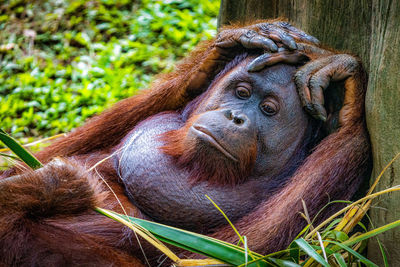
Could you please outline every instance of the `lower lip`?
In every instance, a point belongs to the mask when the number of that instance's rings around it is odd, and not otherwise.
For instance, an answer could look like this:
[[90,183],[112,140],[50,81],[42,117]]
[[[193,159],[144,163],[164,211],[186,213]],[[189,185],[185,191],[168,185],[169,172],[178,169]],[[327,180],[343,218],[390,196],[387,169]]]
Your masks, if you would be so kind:
[[207,141],[211,144],[221,152],[227,157],[232,160],[236,162],[238,162],[238,160],[233,156],[224,148],[220,145],[217,141],[207,130],[202,127],[196,126],[191,126],[192,130],[194,130],[197,135],[201,137]]

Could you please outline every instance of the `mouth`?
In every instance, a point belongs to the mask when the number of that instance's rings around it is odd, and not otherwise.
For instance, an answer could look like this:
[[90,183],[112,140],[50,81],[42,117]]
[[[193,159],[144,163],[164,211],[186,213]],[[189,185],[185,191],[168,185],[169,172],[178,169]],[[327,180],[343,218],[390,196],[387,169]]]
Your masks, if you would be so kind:
[[201,126],[197,125],[194,125],[191,127],[197,135],[201,137],[212,145],[218,150],[222,153],[228,158],[236,162],[238,162],[238,159],[232,155],[229,151],[224,148],[212,134],[209,130]]

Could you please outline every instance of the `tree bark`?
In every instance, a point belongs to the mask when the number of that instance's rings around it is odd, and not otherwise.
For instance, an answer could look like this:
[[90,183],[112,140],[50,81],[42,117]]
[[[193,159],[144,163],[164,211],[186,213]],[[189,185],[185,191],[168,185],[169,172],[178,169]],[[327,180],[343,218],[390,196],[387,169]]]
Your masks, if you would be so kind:
[[[369,81],[366,102],[367,122],[372,144],[374,168],[372,178],[377,177],[386,164],[400,151],[400,26],[400,3],[396,1],[373,0],[371,26],[371,36]],[[393,193],[378,199],[375,203],[377,207],[372,209],[370,213],[373,225],[377,227],[400,219],[400,193]],[[387,250],[388,254],[389,266],[400,266],[400,229],[396,228],[380,235],[379,238]],[[400,160],[397,160],[387,171],[378,185],[377,190],[385,189],[400,184]],[[383,266],[381,259],[379,247],[376,239],[369,241],[368,256],[376,261],[379,266]]]
[[244,23],[258,19],[270,19],[281,18],[289,20],[292,24],[318,38],[324,44],[339,50],[349,51],[361,57],[364,62],[369,62],[369,48],[371,29],[370,25],[371,13],[371,4],[369,0],[337,0],[333,1],[325,0],[316,1],[316,0],[307,1],[297,0],[266,0],[262,1],[254,0],[243,0],[239,1],[231,0],[222,0],[220,9],[219,20],[219,25],[223,25],[237,22]]
[[[369,80],[366,104],[367,123],[371,139],[374,165],[371,182],[372,183],[386,165],[400,150],[400,6],[400,2],[388,0],[312,0],[308,1],[298,0],[266,0],[262,1],[254,0],[221,0],[221,5],[218,26],[233,23],[244,23],[258,19],[266,19],[285,18],[294,25],[316,37],[324,44],[336,49],[357,55],[362,59],[363,63],[369,74]],[[396,220],[400,219],[400,196],[397,192],[382,197],[375,202],[375,207],[370,210],[373,227],[378,227]],[[398,228],[378,236],[385,248],[388,256],[389,266],[400,266],[400,229]],[[398,160],[386,171],[376,190],[380,190],[400,184],[400,160]],[[369,240],[368,254],[369,258],[380,266],[384,266],[376,239]]]

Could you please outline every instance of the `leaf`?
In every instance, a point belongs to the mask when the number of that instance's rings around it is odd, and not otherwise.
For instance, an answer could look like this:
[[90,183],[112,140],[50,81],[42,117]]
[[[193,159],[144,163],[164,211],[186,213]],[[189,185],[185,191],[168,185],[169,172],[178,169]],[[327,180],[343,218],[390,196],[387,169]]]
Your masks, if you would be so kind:
[[335,240],[341,242],[343,242],[349,239],[348,235],[342,231],[334,230],[330,230],[332,231],[329,231],[324,234],[324,238],[329,239]]
[[[378,265],[377,265],[363,256],[346,245],[344,244],[347,242],[341,243],[331,240],[327,240],[324,242],[327,242],[335,244],[342,249],[346,250],[348,252],[357,258],[363,263],[368,266],[374,267],[378,267]],[[337,251],[340,249],[336,248],[336,252]]]
[[365,231],[367,231],[367,227],[361,222],[358,222],[358,225]]
[[339,265],[341,267],[347,267],[347,265],[344,259],[340,253],[334,253],[333,255],[336,261]]
[[298,264],[287,260],[278,259],[274,258],[268,258],[268,262],[269,261],[281,267],[281,266],[284,267],[299,267],[302,266]]
[[329,265],[322,256],[315,251],[303,238],[301,238],[296,240],[295,239],[296,244],[305,252],[323,266],[328,267],[329,267]]
[[324,229],[322,237],[324,237],[326,232],[330,231],[333,228],[343,219],[341,218],[333,220],[325,229]]
[[337,245],[331,248],[331,250],[335,252],[341,250],[339,249],[344,249],[346,250],[355,256],[360,259],[360,261],[367,265],[368,266],[377,266],[377,265],[350,248],[348,247],[362,241],[368,239],[381,233],[385,232],[398,226],[400,226],[400,220],[391,223],[380,227],[350,239],[342,243],[340,243],[330,240],[325,241],[332,243]]
[[33,169],[36,169],[42,167],[42,166],[41,162],[36,159],[35,157],[19,144],[16,140],[9,136],[6,132],[1,129],[0,130],[0,140],[16,155],[24,162],[30,167]]
[[[206,236],[157,223],[136,218],[119,214],[115,212],[98,208],[97,211],[115,220],[118,217],[137,224],[150,232],[161,241],[187,250],[192,252],[197,253],[234,265],[238,265],[245,264],[246,261],[245,256],[246,254],[244,249],[238,246]],[[270,266],[266,261],[258,261],[257,262],[248,264],[247,266]],[[250,252],[253,257],[262,257],[262,255],[252,252]],[[249,255],[246,260],[251,261],[252,259]]]
[[4,153],[1,153],[0,151],[0,156],[10,158],[17,160],[20,160],[20,158],[16,156]]
[[293,262],[299,263],[300,259],[300,249],[298,245],[298,244],[293,241],[289,246],[289,251],[290,251],[289,253],[290,257],[295,261]]
[[397,221],[390,223],[370,231],[366,233],[360,235],[353,238],[351,238],[346,241],[341,244],[343,244],[347,246],[350,246],[357,243],[369,238],[370,238],[379,234],[387,231],[396,227],[400,226],[400,220],[397,220]]
[[377,242],[380,249],[381,255],[382,253],[382,257],[384,264],[385,267],[389,267],[389,266],[386,254],[382,245],[379,239],[377,237]]

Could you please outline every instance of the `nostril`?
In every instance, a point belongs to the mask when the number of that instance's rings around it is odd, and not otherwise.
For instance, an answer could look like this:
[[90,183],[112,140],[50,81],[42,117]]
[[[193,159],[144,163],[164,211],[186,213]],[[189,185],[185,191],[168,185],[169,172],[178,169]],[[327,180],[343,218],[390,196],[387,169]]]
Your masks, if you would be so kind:
[[225,117],[229,120],[232,120],[233,118],[233,116],[231,110],[226,110],[224,113]]
[[233,111],[229,109],[225,110],[223,110],[223,114],[225,118],[234,123],[235,125],[240,126],[241,126],[246,123],[247,118],[246,115],[245,115],[239,111]]
[[238,117],[234,117],[233,120],[235,124],[240,125],[244,123],[244,120],[243,119]]

